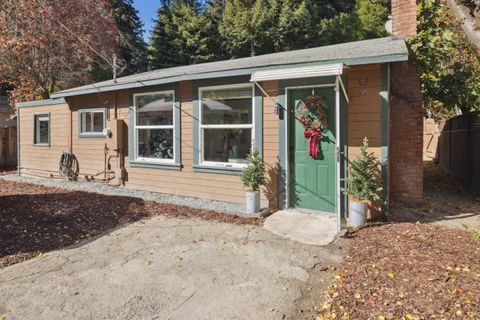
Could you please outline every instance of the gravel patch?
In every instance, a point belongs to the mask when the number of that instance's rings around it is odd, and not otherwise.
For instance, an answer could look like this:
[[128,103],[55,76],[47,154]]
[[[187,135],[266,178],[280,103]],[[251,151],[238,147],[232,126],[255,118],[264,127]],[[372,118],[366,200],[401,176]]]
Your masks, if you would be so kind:
[[10,181],[29,183],[33,184],[63,188],[71,190],[75,190],[98,193],[108,195],[124,196],[138,198],[157,202],[174,204],[209,210],[213,210],[243,215],[246,211],[245,205],[218,201],[180,196],[133,189],[122,187],[111,186],[98,182],[68,181],[58,179],[54,179],[26,176],[19,176],[15,174],[8,174],[10,175],[1,176],[0,179],[4,179]]

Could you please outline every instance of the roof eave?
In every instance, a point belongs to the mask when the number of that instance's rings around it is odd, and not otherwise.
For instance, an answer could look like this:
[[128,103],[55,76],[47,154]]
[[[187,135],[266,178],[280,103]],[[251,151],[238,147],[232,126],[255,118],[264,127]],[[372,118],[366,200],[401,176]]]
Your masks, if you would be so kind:
[[256,71],[268,70],[280,68],[323,64],[332,63],[342,63],[348,66],[367,64],[384,63],[407,61],[408,59],[408,53],[403,54],[398,54],[370,57],[365,57],[324,61],[320,61],[311,63],[295,64],[286,64],[264,67],[260,67],[219,71],[203,73],[189,74],[165,78],[143,81],[139,81],[120,84],[115,84],[99,87],[94,87],[77,90],[67,90],[50,94],[51,98],[55,99],[102,92],[122,90],[151,86],[190,80],[195,80],[216,78],[249,75]]
[[62,98],[52,98],[50,99],[41,100],[37,100],[22,102],[17,102],[16,104],[16,108],[31,107],[49,106],[52,105],[65,104],[66,100]]

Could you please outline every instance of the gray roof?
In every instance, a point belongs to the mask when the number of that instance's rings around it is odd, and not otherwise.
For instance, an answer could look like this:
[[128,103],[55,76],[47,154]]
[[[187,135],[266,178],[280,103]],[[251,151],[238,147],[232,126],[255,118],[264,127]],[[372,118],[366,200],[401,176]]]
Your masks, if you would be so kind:
[[307,49],[276,53],[244,58],[161,69],[118,78],[116,83],[110,80],[58,92],[51,95],[52,98],[57,98],[90,93],[140,87],[182,81],[226,76],[247,75],[251,74],[253,70],[272,69],[282,66],[303,65],[333,62],[342,62],[347,65],[400,61],[408,59],[408,51],[403,39],[396,39],[387,37],[376,39],[352,42]]

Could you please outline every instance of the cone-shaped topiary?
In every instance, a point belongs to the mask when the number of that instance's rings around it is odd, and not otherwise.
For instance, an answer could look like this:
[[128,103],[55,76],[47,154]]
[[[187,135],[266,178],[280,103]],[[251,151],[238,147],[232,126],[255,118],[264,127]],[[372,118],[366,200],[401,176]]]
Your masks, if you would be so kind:
[[242,181],[247,188],[251,191],[259,191],[260,187],[264,185],[266,181],[265,172],[265,167],[263,162],[259,155],[259,152],[254,145],[251,149],[247,157],[248,162],[248,166],[244,171],[241,176]]
[[360,154],[355,160],[350,163],[348,171],[348,176],[346,179],[346,188],[342,189],[343,193],[352,197],[356,200],[365,201],[365,200],[374,201],[379,200],[379,192],[383,189],[380,187],[381,183],[381,176],[378,162],[373,153],[368,153],[368,139],[365,137],[362,145]]

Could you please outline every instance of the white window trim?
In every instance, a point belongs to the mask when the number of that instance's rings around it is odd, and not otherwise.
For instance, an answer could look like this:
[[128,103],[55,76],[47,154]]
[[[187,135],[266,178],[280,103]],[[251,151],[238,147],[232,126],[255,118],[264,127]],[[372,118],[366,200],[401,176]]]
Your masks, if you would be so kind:
[[[34,145],[37,146],[50,146],[50,133],[51,135],[50,128],[50,114],[48,113],[37,113],[39,114],[34,114]],[[39,125],[41,121],[46,121],[48,124],[48,134],[47,138],[48,140],[46,143],[36,142],[40,140],[40,125]]]
[[[199,110],[199,130],[198,134],[199,140],[199,165],[208,167],[233,168],[244,168],[248,165],[245,163],[230,163],[226,162],[204,161],[204,129],[251,129],[251,147],[255,144],[255,87],[253,83],[242,83],[240,84],[222,85],[202,87],[198,88]],[[202,117],[203,114],[202,109],[202,91],[223,89],[242,88],[246,87],[251,87],[252,93],[251,101],[252,123],[250,124],[223,124],[207,125],[203,124]]]
[[[91,108],[87,109],[79,109],[78,114],[79,119],[78,123],[79,127],[78,130],[80,138],[81,137],[104,137],[103,132],[103,131],[106,127],[106,120],[107,112],[106,108]],[[103,116],[103,127],[102,131],[96,132],[84,132],[83,114],[87,114],[85,113],[101,113]],[[91,119],[91,127],[93,131],[93,116]]]
[[[175,90],[165,90],[163,91],[146,92],[133,94],[134,130],[134,161],[142,162],[147,163],[176,163],[176,143],[175,134],[176,130],[175,125],[176,118],[175,113]],[[172,125],[145,126],[141,126],[137,125],[137,114],[136,97],[141,96],[152,95],[156,94],[172,94]],[[138,156],[138,135],[137,131],[140,129],[173,129],[173,159],[160,159],[141,157]]]

